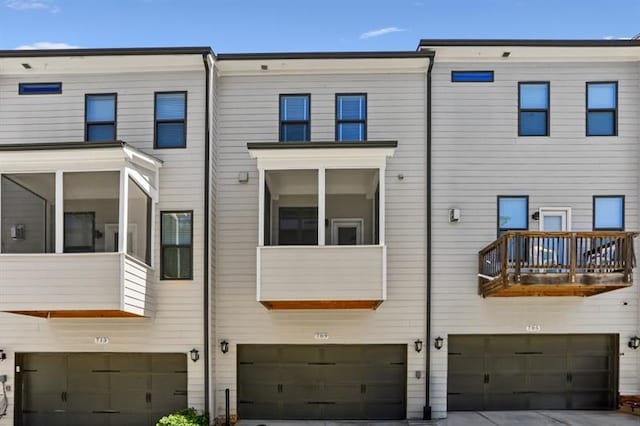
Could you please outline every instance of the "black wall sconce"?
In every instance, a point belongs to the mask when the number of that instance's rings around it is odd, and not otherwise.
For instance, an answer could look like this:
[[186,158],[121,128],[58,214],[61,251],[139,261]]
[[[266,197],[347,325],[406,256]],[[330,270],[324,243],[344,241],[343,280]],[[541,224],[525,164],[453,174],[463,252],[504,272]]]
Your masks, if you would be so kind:
[[0,349],[0,361],[2,361],[6,360],[7,356],[5,352],[3,351],[5,350]]
[[197,349],[193,348],[193,349],[189,351],[191,360],[194,362],[198,361],[200,357],[199,355],[199,351]]
[[229,342],[226,340],[222,340],[220,343],[220,348],[222,353],[225,354],[229,351]]
[[445,340],[441,337],[439,336],[434,339],[434,347],[438,350],[442,349],[444,341]]
[[636,350],[639,348],[640,348],[640,337],[638,336],[634,336],[632,337],[631,337],[628,343],[629,348]]
[[422,351],[423,347],[423,341],[419,339],[415,341],[414,344],[415,351],[419,353]]
[[531,216],[531,219],[534,220],[538,221],[539,219],[539,211],[534,212]]

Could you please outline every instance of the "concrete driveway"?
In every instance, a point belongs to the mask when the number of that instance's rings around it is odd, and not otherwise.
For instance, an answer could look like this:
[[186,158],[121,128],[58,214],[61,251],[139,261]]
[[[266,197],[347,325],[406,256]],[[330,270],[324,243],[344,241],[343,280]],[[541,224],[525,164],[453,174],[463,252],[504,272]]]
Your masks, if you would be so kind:
[[447,419],[430,421],[413,420],[392,422],[388,421],[375,422],[359,421],[279,421],[265,420],[261,421],[249,420],[240,421],[237,426],[292,426],[296,425],[315,426],[362,426],[366,425],[379,426],[523,426],[640,426],[640,417],[611,411],[501,411],[499,412],[450,412]]

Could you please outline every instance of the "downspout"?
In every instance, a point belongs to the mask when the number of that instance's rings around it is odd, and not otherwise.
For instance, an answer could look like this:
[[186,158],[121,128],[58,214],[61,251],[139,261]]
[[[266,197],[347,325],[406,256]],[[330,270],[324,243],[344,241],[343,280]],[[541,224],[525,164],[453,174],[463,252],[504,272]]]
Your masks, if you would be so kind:
[[428,52],[430,53],[426,79],[427,100],[426,123],[426,177],[427,181],[426,190],[426,255],[426,335],[425,343],[426,347],[425,357],[426,359],[425,390],[425,405],[423,411],[423,419],[428,420],[432,420],[432,410],[430,402],[430,393],[431,371],[430,367],[431,359],[432,338],[431,337],[431,297],[432,253],[432,190],[431,186],[432,158],[432,84],[432,70],[435,58],[435,52]]
[[204,182],[204,238],[203,263],[204,267],[203,276],[203,338],[204,345],[203,349],[204,355],[204,413],[210,413],[210,384],[209,377],[210,365],[209,356],[210,352],[209,347],[209,342],[210,316],[209,311],[210,307],[209,294],[209,247],[210,239],[209,233],[210,205],[209,201],[210,195],[210,127],[210,122],[209,118],[210,110],[210,76],[209,53],[204,53],[203,58],[205,73],[205,132],[204,136],[205,144],[205,157],[204,161],[205,165]]

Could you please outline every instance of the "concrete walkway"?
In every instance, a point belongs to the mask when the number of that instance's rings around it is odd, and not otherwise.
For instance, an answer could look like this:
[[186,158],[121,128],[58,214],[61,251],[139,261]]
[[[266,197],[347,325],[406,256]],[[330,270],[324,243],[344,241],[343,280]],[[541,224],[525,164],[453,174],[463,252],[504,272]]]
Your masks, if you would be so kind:
[[497,412],[450,412],[447,419],[428,421],[415,420],[399,421],[382,421],[378,422],[356,421],[279,421],[265,420],[261,421],[251,420],[240,421],[237,426],[292,426],[296,425],[313,426],[364,426],[368,425],[377,426],[640,426],[640,417],[611,411],[501,411]]

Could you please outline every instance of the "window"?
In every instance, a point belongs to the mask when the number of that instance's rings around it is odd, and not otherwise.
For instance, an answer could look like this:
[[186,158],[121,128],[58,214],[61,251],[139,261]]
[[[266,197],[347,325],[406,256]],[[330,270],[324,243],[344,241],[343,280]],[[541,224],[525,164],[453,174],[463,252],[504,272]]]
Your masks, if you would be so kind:
[[518,136],[549,136],[549,114],[550,92],[548,82],[521,82],[519,85],[519,125]]
[[21,95],[42,94],[62,94],[62,82],[55,82],[53,83],[19,83],[18,93]]
[[497,223],[499,237],[506,231],[511,230],[528,230],[528,196],[498,196],[498,225]]
[[366,140],[367,99],[365,94],[336,94],[336,141],[362,141]]
[[494,82],[494,71],[451,71],[451,82]]
[[90,141],[111,141],[116,140],[116,104],[117,94],[87,94],[85,97],[85,140]]
[[318,245],[318,209],[315,207],[281,207],[279,210],[279,220],[278,245]]
[[621,195],[605,195],[601,196],[593,196],[593,230],[625,230],[624,217],[625,197]]
[[310,95],[280,95],[280,141],[285,142],[297,142],[310,140]]
[[154,147],[159,149],[162,148],[186,148],[186,102],[187,92],[159,92],[155,94],[155,138]]
[[193,213],[190,211],[178,211],[174,212],[161,212],[161,279],[169,280],[172,279],[193,279],[193,261],[192,257],[193,245],[193,232],[192,219]]
[[607,82],[589,83],[588,81],[586,93],[587,114],[586,133],[587,136],[615,136],[617,133],[617,96],[618,82]]

